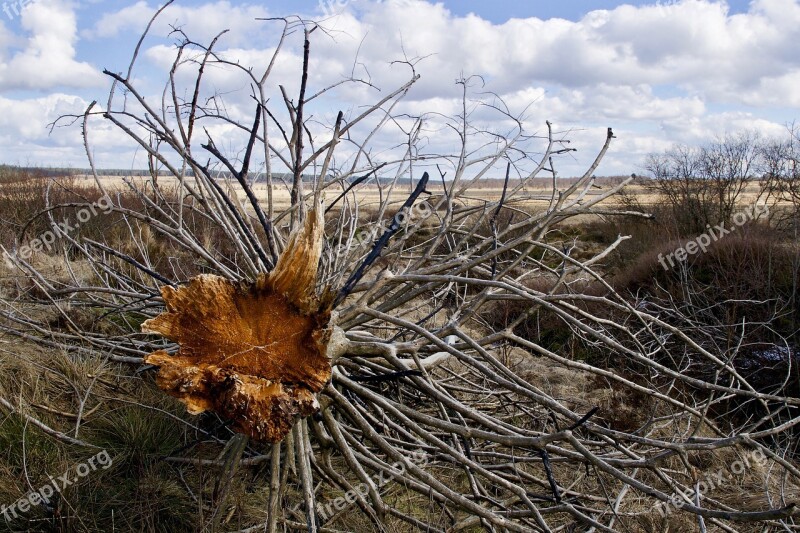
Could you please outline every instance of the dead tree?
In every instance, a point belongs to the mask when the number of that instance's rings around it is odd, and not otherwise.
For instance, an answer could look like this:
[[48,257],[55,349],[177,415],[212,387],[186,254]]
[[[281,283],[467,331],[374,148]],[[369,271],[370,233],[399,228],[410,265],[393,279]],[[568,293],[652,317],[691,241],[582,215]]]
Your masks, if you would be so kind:
[[[614,137],[610,128],[595,160],[580,179],[564,186],[556,171],[557,157],[573,149],[548,123],[543,135],[530,134],[496,98],[475,105],[470,80],[462,80],[462,108],[456,117],[402,115],[397,109],[418,78],[410,61],[408,81],[347,117],[342,112],[326,124],[321,95],[337,87],[313,88],[308,78],[312,38],[323,31],[305,20],[264,21],[283,25],[275,56],[294,38],[303,42],[299,95],[293,100],[281,86],[277,101],[271,71],[275,58],[260,71],[243,67],[215,50],[222,35],[205,47],[182,36],[160,107],[144,97],[134,82],[135,55],[126,73],[105,72],[114,83],[106,106],[71,119],[80,124],[90,156],[93,122],[104,118],[148,154],[153,177],[114,190],[95,175],[126,238],[100,242],[64,232],[58,238],[68,265],[87,264],[89,275],[69,271],[66,280],[49,280],[32,261],[11,255],[31,284],[4,308],[3,330],[47,345],[136,365],[153,364],[159,385],[195,413],[212,409],[249,437],[256,454],[241,464],[269,462],[272,478],[266,522],[251,530],[334,528],[345,513],[355,508],[382,531],[390,518],[421,530],[558,531],[627,531],[646,520],[686,518],[704,530],[708,523],[730,532],[756,521],[762,527],[794,529],[797,465],[785,452],[785,438],[798,423],[799,398],[754,389],[732,364],[733,349],[708,344],[701,324],[682,324],[680,314],[617,294],[602,276],[602,262],[626,237],[588,255],[560,232],[565,220],[585,216],[644,215],[611,207],[607,203],[626,183],[595,193],[593,176]],[[731,462],[758,453],[768,474],[751,507],[736,506],[703,480],[702,462],[713,456]],[[227,112],[221,97],[204,86],[211,65],[246,79],[252,88],[252,117],[245,122]],[[570,331],[572,340],[613,360],[608,366],[555,350],[537,336],[519,333],[545,315]],[[559,394],[548,380],[557,374],[597,392],[595,406]],[[717,418],[717,408],[737,401],[759,407],[760,418]],[[73,320],[76,307],[115,317],[114,330]],[[501,117],[509,129],[501,133],[480,126],[473,114],[476,105]],[[457,147],[453,153],[427,153],[424,138],[451,135]],[[470,193],[482,179],[505,177],[499,198]],[[23,310],[23,302],[56,311],[60,320],[46,323]],[[500,325],[491,316],[499,306],[512,304],[524,310]],[[402,139],[391,150],[375,151],[372,143],[381,136]],[[544,196],[527,192],[534,180],[548,179],[552,189]],[[197,74],[188,89],[178,82],[186,71]],[[331,508],[330,490],[344,498]],[[8,398],[4,407],[25,410]],[[353,77],[341,83],[369,85]],[[136,209],[122,199],[136,196]],[[281,189],[290,199],[281,206]]]
[[666,200],[675,224],[682,235],[707,231],[707,226],[729,221],[735,212],[746,188],[756,177],[761,169],[761,142],[756,133],[747,132],[736,135],[728,135],[699,147],[676,145],[661,154],[650,154],[644,166],[653,179],[651,187]]

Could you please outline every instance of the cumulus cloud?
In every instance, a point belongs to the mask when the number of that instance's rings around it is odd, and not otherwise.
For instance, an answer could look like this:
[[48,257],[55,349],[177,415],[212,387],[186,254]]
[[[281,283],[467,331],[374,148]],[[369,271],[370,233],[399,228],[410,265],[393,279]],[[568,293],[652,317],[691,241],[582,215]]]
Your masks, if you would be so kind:
[[[470,98],[487,100],[523,117],[528,131],[540,131],[546,118],[590,147],[602,142],[606,126],[613,126],[620,137],[600,173],[627,173],[648,150],[660,149],[674,142],[702,141],[713,135],[751,128],[777,133],[800,105],[800,53],[800,0],[753,0],[747,12],[732,14],[723,0],[687,0],[631,5],[589,12],[581,20],[516,18],[497,24],[476,15],[456,16],[446,4],[423,0],[324,0],[322,8],[302,16],[319,18],[324,30],[313,34],[309,89],[311,93],[353,75],[382,89],[382,93],[365,83],[344,85],[317,101],[315,120],[329,122],[340,107],[349,117],[409,79],[412,67],[422,76],[398,111],[414,115],[432,112],[459,113],[461,88],[455,81],[475,74],[483,76],[471,86]],[[176,35],[168,36],[173,26],[183,29],[195,42],[207,43],[223,29],[231,29],[214,48],[224,58],[260,74],[273,56],[281,23],[255,20],[282,14],[260,5],[227,1],[173,4],[166,9],[146,40],[136,73],[155,99],[174,59]],[[54,57],[55,42],[65,43],[59,50],[82,75],[64,77],[85,83],[97,78],[74,66],[75,17],[69,9],[49,0],[39,0],[36,5],[63,14],[54,31],[46,33],[31,6],[26,23],[33,37],[22,52],[49,72],[35,82],[43,87],[59,74],[59,66],[47,66],[41,57]],[[104,15],[79,34],[98,44],[138,36],[158,6],[143,0]],[[206,69],[203,96],[222,95],[229,115],[241,119],[252,116],[251,83],[246,72],[215,66]],[[297,89],[302,59],[301,38],[290,37],[273,68],[270,90],[276,113],[283,113],[278,84],[284,85],[291,96]],[[500,113],[476,105],[471,116],[490,129],[506,132],[512,123]],[[14,82],[23,89],[25,66],[14,59],[0,66],[0,85]],[[431,149],[446,151],[441,119],[429,115]],[[177,81],[190,88],[197,66],[188,63],[178,72]],[[10,38],[0,25],[0,58]],[[579,153],[572,162],[576,170],[586,162]]]
[[66,94],[55,93],[51,95],[29,99],[13,99],[0,97],[0,137],[5,143],[15,139],[22,141],[38,139],[48,132],[48,124],[53,122],[59,116],[72,113],[81,114],[89,103],[78,97]]
[[[71,95],[57,93],[48,96],[26,99],[15,99],[0,97],[0,152],[7,155],[3,162],[23,164],[38,164],[51,158],[53,154],[62,156],[64,161],[79,162],[80,137],[72,131],[58,129],[50,136],[47,125],[63,114],[72,113],[81,113],[89,103]],[[10,155],[15,159],[6,159]]]
[[357,40],[366,34],[368,46],[363,47],[374,60],[385,59],[397,53],[401,46],[413,57],[434,54],[420,65],[420,71],[433,73],[432,80],[452,78],[459,71],[486,75],[493,80],[495,90],[511,90],[535,82],[570,88],[585,88],[599,85],[677,85],[692,93],[709,93],[732,102],[741,102],[740,94],[763,79],[800,71],[800,55],[796,54],[800,27],[800,6],[792,0],[758,0],[747,14],[730,15],[725,3],[700,0],[641,6],[623,5],[615,9],[593,11],[577,22],[558,19],[512,19],[502,24],[493,24],[475,16],[455,17],[441,4],[432,4],[419,0],[390,0],[374,6],[358,20],[347,14],[342,15],[344,29]]
[[[793,120],[791,108],[799,105],[800,59],[796,42],[800,42],[800,4],[795,0],[756,0],[747,13],[731,14],[724,1],[693,0],[637,6],[623,5],[611,10],[597,10],[576,21],[557,19],[512,19],[497,25],[473,15],[458,18],[442,5],[416,0],[388,0],[360,12],[346,10],[339,18],[337,29],[352,37],[351,47],[363,37],[362,60],[372,65],[373,77],[398,82],[398,74],[389,72],[387,62],[401,48],[410,58],[431,55],[415,66],[424,77],[410,97],[420,99],[415,109],[452,109],[458,93],[452,81],[463,74],[484,74],[488,89],[498,93],[515,112],[527,111],[531,129],[548,118],[565,129],[582,128],[575,141],[591,142],[592,135],[614,125],[620,137],[602,171],[622,174],[651,148],[662,148],[673,142],[701,142],[711,136],[744,129],[757,129],[767,134],[780,134],[783,126],[760,115],[775,116],[786,112],[785,120]],[[575,169],[590,157],[577,155]]]
[[25,35],[12,38],[1,36],[6,32],[0,32],[0,91],[20,89],[50,90],[61,87],[79,88],[96,86],[103,82],[99,72],[87,62],[76,61],[77,22],[73,7],[59,0],[40,0],[29,4],[21,10],[21,25]]
[[[224,1],[209,2],[198,5],[176,3],[168,6],[156,21],[152,29],[153,35],[167,35],[174,27],[184,31],[194,40],[207,43],[224,29],[232,29],[226,39],[229,44],[252,43],[265,43],[264,35],[258,38],[259,31],[263,31],[265,24],[255,19],[270,17],[268,9],[262,5],[245,4],[240,6]],[[125,32],[140,35],[160,5],[141,0],[118,11],[105,14],[90,28],[83,31],[81,35],[88,39],[108,39]]]
[[[79,123],[65,117],[82,115],[90,102],[78,96],[61,93],[54,93],[50,95],[30,98],[9,98],[0,96],[0,151],[4,156],[1,162],[24,165],[85,168],[87,164]],[[126,135],[100,116],[92,116],[89,121],[89,139],[96,163],[99,167],[112,168],[139,168],[146,164],[146,157],[138,147],[133,145]],[[104,109],[98,103],[92,110],[98,115]]]
[[[333,38],[315,38],[312,75],[323,81],[349,74],[355,53],[374,79],[387,88],[403,81],[408,72],[391,61],[423,58],[415,67],[424,76],[410,98],[426,99],[452,92],[453,80],[462,75],[480,74],[488,79],[494,92],[511,93],[525,87],[545,84],[554,89],[590,90],[602,85],[648,90],[661,85],[680,87],[687,99],[702,100],[708,96],[720,101],[750,105],[768,105],[797,98],[791,88],[793,77],[800,73],[800,59],[795,44],[800,36],[800,6],[796,0],[755,0],[748,13],[731,15],[724,1],[694,0],[640,6],[622,5],[612,10],[595,10],[576,22],[562,19],[513,19],[497,25],[475,15],[455,16],[442,4],[419,0],[387,0],[380,2],[359,1],[333,3],[340,13],[321,22]],[[232,29],[222,42],[228,57],[254,66],[268,58],[276,27],[255,18],[270,16],[261,6],[236,6],[224,1],[192,6],[169,6],[154,33],[166,34],[173,23],[201,42],[207,42],[224,27]],[[85,36],[112,37],[124,29],[139,32],[155,9],[143,1],[102,17]],[[172,57],[161,44],[150,49],[149,58],[167,69]],[[292,61],[300,58],[295,49]]]

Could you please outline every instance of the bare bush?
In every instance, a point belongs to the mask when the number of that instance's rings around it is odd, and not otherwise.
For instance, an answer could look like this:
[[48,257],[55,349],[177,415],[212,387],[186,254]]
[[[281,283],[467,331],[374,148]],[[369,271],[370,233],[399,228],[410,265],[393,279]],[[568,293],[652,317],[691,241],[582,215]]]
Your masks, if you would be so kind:
[[728,221],[735,211],[747,184],[761,175],[761,143],[757,134],[750,131],[736,135],[730,134],[714,142],[698,147],[677,145],[661,154],[650,154],[644,166],[653,179],[653,189],[662,195],[671,208],[676,227],[680,235],[703,233],[708,226]]
[[761,188],[761,195],[766,201],[784,208],[775,210],[774,222],[778,227],[791,229],[798,236],[798,222],[800,218],[800,169],[797,164],[800,159],[800,127],[792,123],[788,128],[786,138],[776,138],[764,143],[761,149],[761,156],[763,160],[764,173]]

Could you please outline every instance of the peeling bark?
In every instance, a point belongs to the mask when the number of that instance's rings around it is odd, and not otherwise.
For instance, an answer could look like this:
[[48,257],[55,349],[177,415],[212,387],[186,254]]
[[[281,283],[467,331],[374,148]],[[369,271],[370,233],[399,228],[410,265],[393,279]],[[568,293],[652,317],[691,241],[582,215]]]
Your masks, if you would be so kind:
[[179,344],[181,350],[173,357],[163,350],[150,353],[144,361],[159,367],[157,382],[160,388],[181,400],[194,415],[210,409],[231,420],[235,429],[257,440],[277,442],[284,438],[297,418],[312,414],[319,408],[316,397],[330,378],[331,366],[326,354],[331,334],[330,324],[332,293],[326,292],[321,298],[315,291],[317,271],[322,244],[322,210],[318,209],[309,215],[303,228],[292,234],[273,272],[259,277],[253,284],[236,284],[217,275],[199,275],[178,290],[165,285],[161,290],[167,311],[142,324],[142,331],[160,334]]

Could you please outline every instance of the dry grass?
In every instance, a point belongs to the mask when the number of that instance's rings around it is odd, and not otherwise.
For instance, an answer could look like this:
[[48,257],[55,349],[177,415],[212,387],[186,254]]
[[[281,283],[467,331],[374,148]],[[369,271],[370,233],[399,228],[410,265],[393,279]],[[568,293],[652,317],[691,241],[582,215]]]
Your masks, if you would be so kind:
[[[12,531],[200,531],[215,512],[222,513],[222,530],[233,531],[261,524],[266,519],[269,488],[269,461],[241,467],[232,479],[227,498],[220,498],[220,466],[208,463],[219,460],[231,432],[213,415],[188,416],[181,404],[158,391],[150,370],[45,348],[16,338],[0,338],[0,396],[14,401],[16,412],[3,408],[0,427],[0,504],[10,504],[49,480],[71,470],[95,452],[55,440],[25,419],[28,412],[55,430],[108,451],[114,460],[111,469],[96,472],[67,489],[51,506],[37,506],[18,521],[0,521],[0,530]],[[655,411],[649,399],[621,389],[591,373],[555,366],[547,360],[515,349],[498,354],[515,373],[570,408],[583,413],[598,406],[596,420],[616,429],[635,430],[671,414]],[[800,489],[772,476],[769,460],[735,474],[730,467],[747,453],[741,448],[719,452],[697,452],[685,458],[694,466],[698,480],[724,473],[726,481],[703,494],[740,509],[756,509],[774,505],[780,494],[797,500]],[[618,506],[617,526],[631,532],[697,531],[697,522],[682,513],[662,515],[632,489]],[[590,469],[579,471],[554,463],[554,474],[562,486],[593,495],[605,505],[604,494],[619,492],[611,477]],[[451,519],[437,514],[438,506],[402,486],[389,485],[385,498],[419,519],[443,528]],[[50,282],[57,283],[74,276],[89,283],[96,274],[80,263],[41,253],[32,258]],[[13,299],[22,291],[36,290],[35,284],[0,266],[3,297]],[[344,511],[330,526],[341,531],[366,532],[374,529],[361,513]],[[549,490],[541,462],[515,465],[522,477],[540,486],[543,494]],[[570,335],[546,321],[530,325],[530,334],[552,334],[554,347]],[[438,476],[468,487],[463,470],[440,463],[430,469]],[[363,209],[378,204],[379,190],[369,186],[359,188],[355,197]],[[530,191],[530,198],[517,208],[536,209],[543,205],[542,191]],[[387,532],[413,531],[406,523],[386,517]],[[68,309],[73,320],[96,320],[90,309]],[[642,205],[657,205],[657,199],[634,187],[633,193]],[[246,457],[265,457],[270,450],[254,443],[246,450]],[[499,189],[482,189],[475,203],[501,197]],[[89,191],[93,182],[78,177],[70,186],[76,190]],[[426,301],[409,311],[411,318],[424,316],[430,307]],[[60,318],[52,309],[26,309],[30,315]],[[289,203],[288,191],[275,193],[276,206],[284,209]],[[156,237],[152,237],[152,254],[171,253]],[[345,468],[339,457],[329,458],[356,485],[359,480]],[[3,232],[17,229],[24,214],[4,222]],[[102,178],[106,188],[121,190],[123,184],[118,178]],[[36,205],[40,182],[24,196]],[[329,491],[321,503],[333,501],[343,493]],[[763,531],[763,525],[743,526],[738,531]],[[494,320],[508,320],[508,309],[499,311]],[[564,522],[565,531],[578,531],[581,526]],[[663,423],[664,436],[676,429],[671,423]],[[549,424],[548,420],[528,420],[517,424]],[[264,185],[255,187],[258,196],[266,197]],[[477,521],[465,531],[483,531]],[[575,234],[584,235],[594,229],[580,227]],[[445,320],[444,310],[430,320]],[[448,370],[458,372],[457,363],[449,363]],[[664,462],[674,461],[676,468],[681,458],[673,457]],[[134,324],[141,317],[124,317]],[[575,235],[562,235],[566,242]]]

